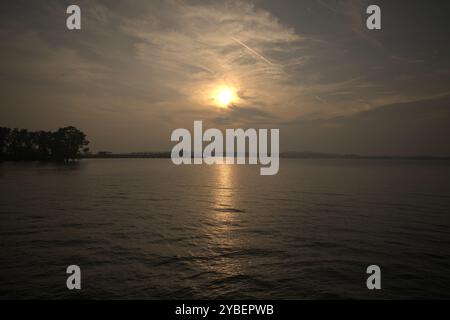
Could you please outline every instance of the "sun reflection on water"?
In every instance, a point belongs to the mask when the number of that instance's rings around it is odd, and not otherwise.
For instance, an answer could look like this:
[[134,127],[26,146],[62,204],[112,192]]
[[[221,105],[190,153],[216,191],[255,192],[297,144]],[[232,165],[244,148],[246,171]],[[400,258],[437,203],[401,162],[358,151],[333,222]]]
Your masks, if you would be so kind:
[[[224,210],[222,212],[226,213],[226,208],[234,208],[234,196],[232,170],[232,166],[223,164],[216,167],[216,178],[214,192],[215,206],[215,210],[220,213],[222,208]],[[229,217],[233,215],[223,215]]]
[[242,274],[242,264],[235,256],[239,256],[239,253],[242,249],[243,242],[239,234],[239,222],[244,211],[237,208],[235,179],[236,172],[233,165],[218,165],[214,167],[215,174],[214,185],[212,192],[213,202],[213,206],[209,216],[209,223],[206,231],[208,234],[208,246],[215,258],[211,260],[206,267],[210,271],[225,277],[236,276]]

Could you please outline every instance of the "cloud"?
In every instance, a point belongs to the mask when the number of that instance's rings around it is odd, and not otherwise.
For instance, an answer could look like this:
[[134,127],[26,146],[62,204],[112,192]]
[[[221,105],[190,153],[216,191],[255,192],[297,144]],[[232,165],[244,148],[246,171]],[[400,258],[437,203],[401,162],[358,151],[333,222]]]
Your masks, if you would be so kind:
[[[382,0],[384,30],[376,34],[365,29],[365,1],[340,0],[333,2],[313,0],[295,1],[282,0],[226,1],[182,0],[148,1],[142,0],[94,1],[78,0],[82,13],[82,31],[70,33],[65,27],[65,0],[34,1],[8,0],[0,15],[0,84],[2,88],[0,109],[4,125],[45,128],[74,123],[98,133],[101,127],[111,128],[111,137],[92,137],[91,141],[100,141],[102,150],[114,145],[119,151],[132,146],[129,142],[120,143],[118,129],[130,126],[141,135],[167,135],[173,128],[190,126],[193,120],[204,120],[206,125],[270,126],[285,126],[293,121],[298,127],[306,121],[318,121],[344,117],[388,105],[422,100],[447,92],[450,79],[447,44],[440,37],[446,33],[430,26],[412,26],[407,30],[394,18],[403,11],[402,5]],[[235,87],[239,99],[227,110],[216,107],[214,92],[222,85]],[[292,131],[290,138],[296,142],[297,134]],[[148,148],[158,148],[159,142]]]
[[230,106],[228,110],[224,113],[212,119],[211,123],[216,124],[220,126],[241,126],[264,127],[269,127],[278,121],[277,116],[273,114],[254,107],[244,107]]
[[[328,119],[316,119],[310,120],[298,119],[291,122],[292,129],[296,127],[297,137],[295,141],[285,141],[285,150],[304,150],[323,151],[339,153],[358,153],[368,155],[405,155],[414,156],[423,155],[450,156],[450,145],[448,138],[450,131],[448,124],[450,120],[450,94],[433,97],[428,99],[387,105],[372,109],[355,113],[350,116],[340,116]],[[286,128],[285,133],[291,130]]]
[[303,40],[293,30],[282,25],[276,18],[266,11],[258,9],[253,4],[234,1],[209,3],[205,5],[193,5],[178,1],[169,1],[164,3],[164,9],[150,8],[148,16],[141,20],[129,19],[123,22],[123,31],[139,40],[135,45],[137,59],[159,76],[189,101],[201,108],[211,107],[212,93],[215,87],[227,85],[237,88],[241,99],[239,106],[255,108],[259,101],[265,101],[267,105],[280,104],[280,91],[285,91],[287,77],[285,67],[293,62],[296,57],[282,58],[276,54],[277,51],[282,53],[296,48]]

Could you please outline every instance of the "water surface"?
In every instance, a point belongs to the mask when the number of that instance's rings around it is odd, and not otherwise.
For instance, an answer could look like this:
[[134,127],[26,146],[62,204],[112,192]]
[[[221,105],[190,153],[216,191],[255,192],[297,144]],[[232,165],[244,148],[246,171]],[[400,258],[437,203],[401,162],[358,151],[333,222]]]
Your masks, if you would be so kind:
[[[140,298],[144,299],[197,298],[317,299],[322,298],[450,298],[450,166],[449,162],[384,160],[282,160],[279,174],[275,176],[259,176],[259,166],[174,166],[169,159],[121,159],[99,160],[92,159],[69,165],[10,163],[0,163],[0,298]],[[382,290],[375,292],[366,289],[366,266],[377,263],[382,269]],[[82,290],[77,292],[66,290],[66,267],[73,263],[82,268]]]

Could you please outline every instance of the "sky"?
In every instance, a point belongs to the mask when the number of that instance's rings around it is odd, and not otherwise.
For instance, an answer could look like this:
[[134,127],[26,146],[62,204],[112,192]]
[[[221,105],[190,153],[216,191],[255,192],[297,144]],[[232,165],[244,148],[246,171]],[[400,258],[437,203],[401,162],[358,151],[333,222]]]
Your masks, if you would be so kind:
[[[189,0],[45,1],[3,0],[0,13],[0,126],[24,128],[32,130],[52,130],[72,124],[86,133],[93,151],[131,152],[152,151],[169,151],[173,146],[169,135],[177,128],[193,129],[193,120],[203,120],[204,127],[225,128],[280,128],[280,151],[304,151],[374,155],[450,155],[450,25],[448,1],[283,0],[223,1]],[[75,3],[81,7],[81,30],[69,31],[66,27],[66,7]],[[382,11],[382,30],[368,30],[366,8],[376,3]],[[232,103],[226,107],[217,104],[217,93],[222,88],[232,88],[235,96]]]

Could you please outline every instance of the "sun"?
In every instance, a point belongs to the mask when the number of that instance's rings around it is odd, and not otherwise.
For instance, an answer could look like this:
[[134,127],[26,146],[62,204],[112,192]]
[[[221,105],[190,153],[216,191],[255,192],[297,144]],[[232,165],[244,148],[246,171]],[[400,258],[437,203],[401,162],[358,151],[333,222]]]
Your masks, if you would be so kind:
[[234,90],[232,88],[228,87],[222,87],[217,90],[216,99],[217,103],[222,107],[225,108],[227,107],[236,100],[236,94]]

